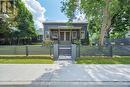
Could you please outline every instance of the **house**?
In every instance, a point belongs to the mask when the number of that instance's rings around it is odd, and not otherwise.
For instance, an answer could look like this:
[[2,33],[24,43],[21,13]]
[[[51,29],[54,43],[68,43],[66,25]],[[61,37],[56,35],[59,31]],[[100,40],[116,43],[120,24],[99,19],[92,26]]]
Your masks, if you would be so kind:
[[36,32],[37,36],[33,36],[31,41],[32,41],[33,44],[37,44],[42,42],[43,41],[43,37],[44,33],[43,28],[40,28],[36,30]]
[[42,41],[43,39],[44,31],[43,33],[43,28],[38,28],[40,29],[36,30],[37,35],[37,39],[38,41]]
[[82,44],[87,44],[88,42],[87,43],[88,36],[87,27],[87,23],[83,22],[74,22],[70,23],[66,22],[45,22],[43,23],[44,29],[44,36],[43,36],[44,38],[42,39],[47,40],[51,40],[55,42],[56,43],[74,43],[76,41],[81,41]]
[[130,38],[130,31],[128,31],[125,36],[126,38]]
[[122,38],[111,39],[110,42],[111,43],[115,45],[130,45],[130,31],[128,31],[125,35],[125,36],[126,37]]

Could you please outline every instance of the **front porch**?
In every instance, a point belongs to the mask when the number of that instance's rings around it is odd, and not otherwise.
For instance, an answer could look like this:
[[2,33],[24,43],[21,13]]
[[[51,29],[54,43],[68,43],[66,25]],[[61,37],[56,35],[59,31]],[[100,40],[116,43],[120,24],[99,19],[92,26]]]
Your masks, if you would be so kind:
[[54,43],[63,44],[70,44],[74,42],[76,40],[80,40],[81,31],[81,27],[54,27],[56,28],[51,28],[49,29],[50,35],[50,40],[54,41]]

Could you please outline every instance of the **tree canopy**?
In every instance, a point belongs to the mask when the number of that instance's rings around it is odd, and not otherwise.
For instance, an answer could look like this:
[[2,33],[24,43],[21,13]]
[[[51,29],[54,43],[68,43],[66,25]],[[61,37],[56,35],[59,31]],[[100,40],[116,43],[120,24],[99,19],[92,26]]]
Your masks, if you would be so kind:
[[28,12],[30,11],[25,7],[24,3],[20,0],[17,0],[17,4],[16,7],[18,8],[17,11],[17,15],[15,19],[17,23],[17,28],[18,28],[20,32],[20,36],[24,38],[27,37],[35,36],[36,35],[35,30],[34,24],[33,17],[31,13],[32,12]]
[[[3,38],[10,39],[10,40],[14,38],[17,39],[25,39],[29,38],[33,36],[36,36],[35,28],[32,14],[29,11],[25,6],[23,2],[20,0],[15,0],[15,3],[9,2],[11,5],[12,3],[15,8],[14,9],[10,8],[8,9],[11,11],[16,13],[10,14],[6,13],[6,15],[10,16],[4,20],[2,18],[0,21],[0,36]],[[4,12],[3,14],[5,14]]]
[[104,40],[107,35],[108,37],[108,34],[111,34],[110,37],[123,37],[124,33],[127,31],[128,31],[130,24],[130,14],[129,16],[130,8],[130,0],[63,0],[62,3],[63,5],[61,11],[65,13],[71,22],[73,20],[75,16],[75,12],[78,6],[79,8],[78,10],[84,13],[86,16],[87,21],[88,25],[87,24],[88,28],[89,34],[92,35],[96,33],[99,38],[99,45],[104,45]]

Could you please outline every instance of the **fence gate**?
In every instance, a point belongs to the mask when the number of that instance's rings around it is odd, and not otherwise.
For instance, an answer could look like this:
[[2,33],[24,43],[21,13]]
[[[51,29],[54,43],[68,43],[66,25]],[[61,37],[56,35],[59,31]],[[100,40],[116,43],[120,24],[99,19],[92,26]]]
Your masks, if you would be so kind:
[[53,55],[55,60],[63,60],[61,59],[66,60],[71,60],[76,58],[77,57],[76,53],[77,55],[76,50],[76,45],[73,44],[67,45],[54,44],[54,48]]
[[72,58],[71,53],[72,55],[72,49],[71,45],[58,45],[58,51],[59,59],[58,57],[59,61],[61,59],[71,59]]

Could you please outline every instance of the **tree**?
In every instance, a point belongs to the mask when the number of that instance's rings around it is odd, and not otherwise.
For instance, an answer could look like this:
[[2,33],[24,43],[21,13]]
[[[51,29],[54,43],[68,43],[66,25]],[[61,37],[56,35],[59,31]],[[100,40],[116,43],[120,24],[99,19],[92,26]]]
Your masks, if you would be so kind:
[[4,38],[5,44],[10,43],[9,39],[11,32],[11,26],[13,22],[11,22],[13,21],[9,19],[9,18],[14,16],[13,11],[15,11],[15,9],[13,7],[14,4],[12,0],[11,1],[7,0],[3,0],[5,1],[0,1],[1,3],[0,9],[1,7],[0,14],[0,37],[3,38]]
[[129,16],[130,12],[130,4],[129,6],[130,1],[129,0],[125,1],[126,0],[120,0],[120,4],[119,2],[120,8],[123,10],[121,10],[114,16],[112,21],[111,30],[109,30],[113,32],[110,32],[110,37],[113,38],[124,38],[126,33],[128,33],[126,32],[130,30],[130,14]]
[[[31,13],[25,6],[23,2],[20,0],[15,0],[15,4],[10,1],[7,0],[9,4],[10,3],[11,5],[15,5],[14,6],[12,6],[16,8],[11,8],[10,7],[9,12],[14,10],[15,14],[11,14],[5,13],[10,17],[5,19],[7,20],[0,20],[0,36],[2,36],[2,38],[7,38],[11,40],[15,40],[16,43],[17,39],[19,41],[21,39],[30,39],[31,37],[36,35],[34,24],[33,17]],[[5,6],[6,8],[6,5]]]
[[[72,20],[73,19],[75,15],[75,11],[77,6],[80,6],[80,10],[83,11],[86,16],[88,25],[88,29],[90,24],[91,26],[91,21],[95,21],[93,22],[95,23],[97,27],[96,31],[97,29],[100,33],[99,34],[99,45],[102,46],[104,45],[104,39],[106,35],[110,30],[111,32],[111,28],[113,24],[113,23],[117,22],[112,20],[115,20],[119,13],[123,11],[121,10],[128,9],[129,5],[128,5],[130,2],[130,0],[69,0],[65,0],[63,1],[62,2],[63,6],[62,7],[62,12],[64,12],[67,16],[68,18]],[[81,1],[80,5],[77,4],[77,2],[78,2]],[[87,30],[91,31],[90,29]]]
[[6,39],[9,35],[10,30],[9,26],[9,22],[5,21],[6,20],[1,19],[0,24],[0,37],[3,38],[1,37],[6,37]]
[[17,28],[19,29],[21,33],[20,36],[23,38],[29,38],[36,35],[35,30],[33,18],[31,12],[29,12],[27,8],[26,8],[24,4],[21,0],[17,0],[17,6],[16,6],[18,9],[18,13],[17,11],[18,16],[17,14],[15,21],[16,19],[17,24]]

